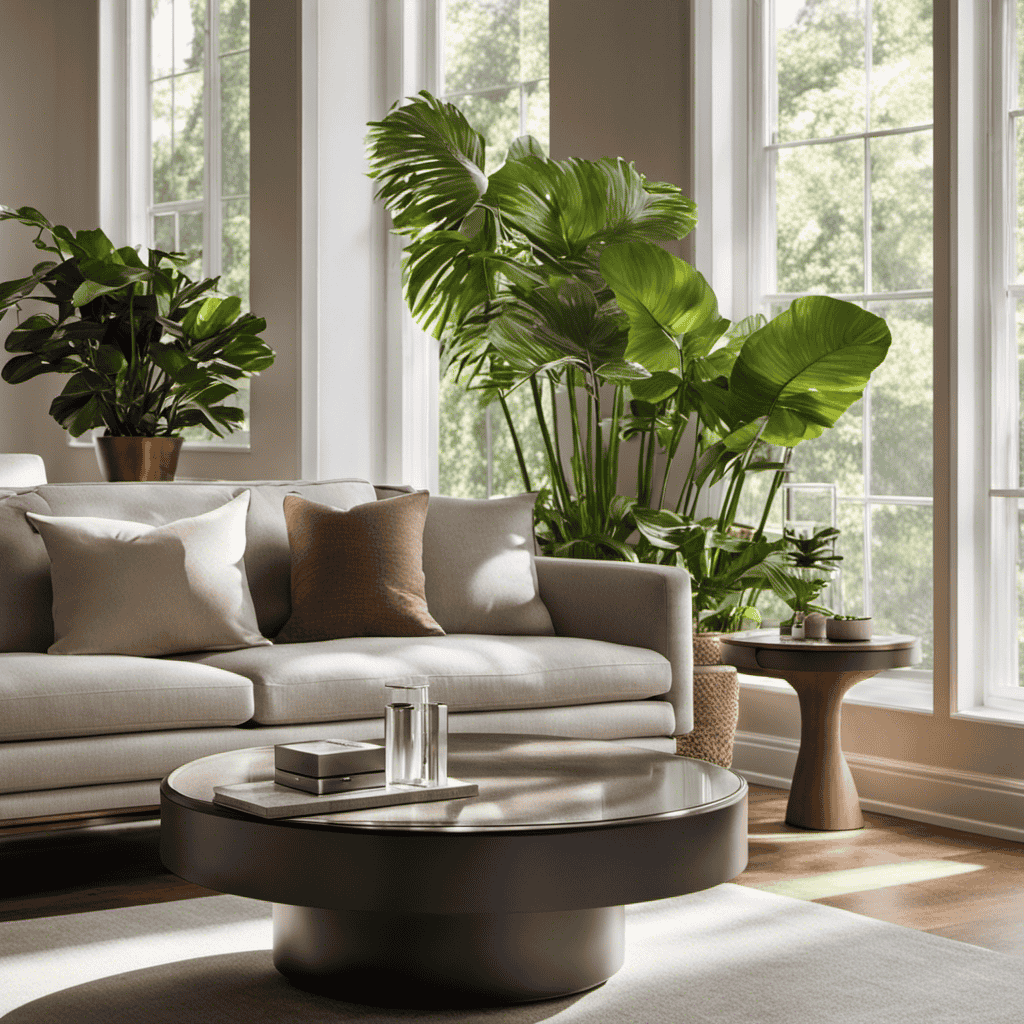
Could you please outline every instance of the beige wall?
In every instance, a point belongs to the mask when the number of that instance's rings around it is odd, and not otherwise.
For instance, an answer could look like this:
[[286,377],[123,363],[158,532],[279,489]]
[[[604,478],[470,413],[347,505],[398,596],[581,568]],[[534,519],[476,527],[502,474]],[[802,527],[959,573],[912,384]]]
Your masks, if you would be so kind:
[[[265,338],[276,353],[276,363],[252,384],[252,446],[250,451],[183,451],[178,474],[184,477],[241,479],[292,478],[299,475],[299,400],[298,396],[300,235],[300,0],[252,0],[252,309],[269,321]],[[30,205],[75,230],[97,226],[99,219],[97,168],[98,0],[0,0],[0,203],[10,206]],[[31,451],[43,455],[51,481],[99,480],[100,476],[92,450],[69,447],[64,433],[47,413],[50,400],[64,386],[65,377],[45,376],[15,387],[0,381],[0,451]],[[37,260],[30,230],[16,224],[0,225],[0,281],[25,275]],[[11,313],[0,326],[1,337],[13,321]]]
[[[68,3],[57,0],[0,0],[0,203],[11,206],[34,205],[56,223],[64,223],[74,230],[95,227],[98,217],[96,112],[97,106],[97,0]],[[51,400],[61,390],[66,379],[45,376],[15,387],[0,381],[0,451],[24,451],[42,453],[52,479],[99,479],[93,452],[69,449],[64,433],[46,413]],[[25,276],[40,257],[31,244],[34,233],[18,224],[5,223],[0,226],[0,281]],[[10,312],[0,325],[0,336],[5,336],[15,317]]]
[[[692,194],[691,147],[710,145],[710,139],[688,139],[692,126],[688,10],[686,0],[551,0],[551,33],[552,155],[559,158],[621,156],[635,161],[639,169],[650,178],[672,181]],[[949,769],[1015,778],[1024,777],[1024,729],[951,719],[949,670],[941,666],[936,673],[933,716],[846,704],[843,713],[843,748],[849,752]],[[795,695],[743,689],[739,727],[743,732],[794,739],[799,738],[799,713]],[[947,581],[937,579],[937,651],[948,650],[948,602],[943,599]],[[947,564],[940,535],[937,565],[941,573]],[[936,472],[938,487],[949,474]],[[948,375],[936,373],[937,387]],[[937,394],[936,409],[942,409],[942,394]]]

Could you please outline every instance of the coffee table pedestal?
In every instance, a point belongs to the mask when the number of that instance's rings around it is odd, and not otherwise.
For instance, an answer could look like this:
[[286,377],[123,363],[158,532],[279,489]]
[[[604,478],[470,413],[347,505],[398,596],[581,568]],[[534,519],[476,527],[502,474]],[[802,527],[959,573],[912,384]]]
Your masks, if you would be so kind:
[[503,914],[401,914],[325,909],[274,904],[274,964],[294,984],[337,997],[382,1005],[414,1006],[507,1004],[554,998],[590,989],[604,982],[621,967],[624,957],[624,910],[622,906],[558,912]]

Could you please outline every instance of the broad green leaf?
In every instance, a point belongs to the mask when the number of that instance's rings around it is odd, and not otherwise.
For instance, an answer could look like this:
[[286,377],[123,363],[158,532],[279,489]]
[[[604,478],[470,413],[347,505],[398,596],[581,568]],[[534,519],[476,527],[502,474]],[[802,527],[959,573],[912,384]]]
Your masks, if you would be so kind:
[[404,106],[393,108],[382,121],[370,123],[367,138],[371,176],[382,182],[375,198],[381,199],[392,215],[394,227],[399,233],[415,235],[424,230],[457,227],[486,191],[489,183],[483,169],[485,162],[485,143],[482,135],[471,128],[457,107],[440,101],[425,91]]
[[730,396],[752,418],[768,416],[762,439],[768,443],[789,446],[820,435],[824,429],[833,426],[841,414],[861,396],[873,370],[884,360],[892,338],[884,320],[852,304],[825,296],[811,296],[795,300],[789,309],[749,336],[735,362],[729,384]]
[[50,372],[51,368],[48,362],[43,360],[35,353],[17,355],[7,361],[0,371],[3,380],[11,384],[21,383],[46,372]]
[[100,345],[93,354],[93,363],[99,371],[115,376],[126,366],[126,361],[119,348],[109,345]]
[[659,371],[642,380],[630,384],[630,391],[635,399],[654,404],[662,402],[677,391],[682,381],[678,374],[666,371]]
[[684,261],[670,254],[659,246],[643,242],[626,242],[606,248],[601,257],[601,271],[630,321],[629,343],[625,357],[640,363],[653,373],[661,371],[683,372],[682,355],[675,338],[686,333],[696,332],[719,321],[717,302],[714,293],[701,274]]
[[647,370],[638,364],[624,360],[610,360],[597,366],[595,372],[599,378],[610,383],[616,384],[633,385],[649,377]]
[[526,369],[568,355],[587,368],[611,361],[621,361],[626,347],[625,323],[615,308],[599,306],[592,291],[580,282],[568,279],[557,289],[545,286],[521,296],[511,297],[506,301],[501,314],[491,325],[490,336],[499,352],[513,365]]
[[80,231],[76,233],[74,241],[83,254],[98,260],[102,260],[114,251],[114,246],[101,229],[97,229]]
[[181,326],[185,335],[198,341],[203,341],[211,338],[223,330],[235,320],[239,314],[241,306],[240,298],[234,296],[224,299],[210,297],[192,306],[182,321]]
[[527,237],[534,245],[553,258],[580,258],[589,247],[630,240],[660,241],[685,237],[696,223],[696,207],[677,187],[663,183],[650,183],[626,160],[606,158],[595,162],[576,159],[553,161],[531,153],[523,153],[508,161],[491,175],[483,203],[500,211],[503,221]]

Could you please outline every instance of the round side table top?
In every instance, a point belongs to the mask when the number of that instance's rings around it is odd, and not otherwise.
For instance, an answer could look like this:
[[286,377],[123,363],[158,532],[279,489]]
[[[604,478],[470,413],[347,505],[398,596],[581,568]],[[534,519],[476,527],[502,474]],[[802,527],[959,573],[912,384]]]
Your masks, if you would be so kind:
[[921,662],[921,643],[919,638],[907,635],[879,635],[865,641],[833,641],[825,639],[796,639],[781,635],[775,630],[754,630],[722,635],[722,660],[745,671],[772,670],[881,671],[885,669],[911,666]]

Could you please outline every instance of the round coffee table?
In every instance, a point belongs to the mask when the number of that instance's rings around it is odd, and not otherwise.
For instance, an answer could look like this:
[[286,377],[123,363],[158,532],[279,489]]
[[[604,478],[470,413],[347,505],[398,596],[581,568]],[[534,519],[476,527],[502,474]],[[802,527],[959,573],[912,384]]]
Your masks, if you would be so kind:
[[864,827],[857,788],[841,748],[840,724],[843,696],[853,685],[887,669],[911,666],[921,661],[920,639],[908,635],[876,636],[866,641],[793,640],[769,629],[722,635],[722,661],[746,673],[784,678],[797,692],[801,714],[801,740],[785,817],[788,824],[815,830],[846,830]]
[[737,876],[747,864],[746,782],[736,774],[715,765],[619,744],[548,737],[462,734],[450,736],[449,775],[479,784],[478,797],[269,821],[213,804],[213,786],[273,778],[273,747],[240,750],[195,760],[171,773],[161,786],[161,858],[170,871],[199,885],[274,903],[274,965],[292,981],[346,999],[377,1004],[450,1005],[520,1002],[566,995],[599,985],[621,967],[624,953],[624,905],[706,889]]

